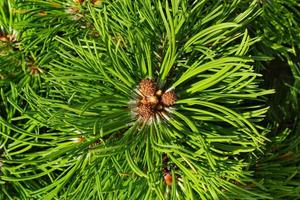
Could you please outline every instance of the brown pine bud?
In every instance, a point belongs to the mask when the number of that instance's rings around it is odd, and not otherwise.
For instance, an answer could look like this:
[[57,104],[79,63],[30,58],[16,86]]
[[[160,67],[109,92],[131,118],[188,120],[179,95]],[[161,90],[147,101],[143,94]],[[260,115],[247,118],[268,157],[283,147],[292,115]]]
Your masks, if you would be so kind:
[[166,185],[171,186],[172,184],[172,175],[171,177],[170,173],[166,173],[164,176],[164,180]]
[[140,104],[137,109],[138,116],[144,121],[146,121],[150,119],[154,114],[153,110],[152,110],[151,106],[142,104]]
[[85,137],[81,136],[78,137],[70,139],[75,143],[79,143],[77,144],[84,142],[86,140]]
[[161,98],[161,101],[165,106],[169,106],[173,105],[176,101],[176,95],[174,91],[171,91],[164,93]]
[[42,10],[43,11],[41,11],[37,14],[42,17],[45,16],[47,16],[47,12]]
[[150,79],[143,79],[139,84],[139,89],[142,94],[143,95],[147,97],[154,96],[156,91],[156,86],[154,82]]
[[43,70],[38,67],[31,64],[29,66],[29,71],[30,75],[37,75],[44,72],[43,71]]
[[5,36],[0,36],[0,41],[7,42],[9,39]]

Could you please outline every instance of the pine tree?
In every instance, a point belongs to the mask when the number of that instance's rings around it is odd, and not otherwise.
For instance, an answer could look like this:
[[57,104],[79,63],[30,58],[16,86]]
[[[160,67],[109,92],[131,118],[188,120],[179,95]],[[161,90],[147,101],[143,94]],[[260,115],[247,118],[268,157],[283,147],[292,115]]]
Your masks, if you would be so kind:
[[[297,198],[299,194],[299,113],[299,64],[296,56],[299,51],[299,3],[295,0],[258,1],[139,0],[135,1],[127,0],[2,0],[0,24],[0,84],[1,88],[0,119],[0,199],[256,199]],[[273,63],[279,60],[291,72],[286,80],[273,78],[272,73],[276,73]],[[280,14],[283,7],[287,13],[282,20]],[[272,26],[281,31],[272,32]],[[271,84],[275,79],[279,84]]]

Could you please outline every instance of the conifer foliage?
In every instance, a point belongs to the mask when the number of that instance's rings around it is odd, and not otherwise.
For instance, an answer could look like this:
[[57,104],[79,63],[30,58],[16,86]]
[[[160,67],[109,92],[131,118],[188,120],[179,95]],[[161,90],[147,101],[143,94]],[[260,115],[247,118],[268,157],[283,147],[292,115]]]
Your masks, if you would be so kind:
[[[266,19],[268,5],[261,1],[173,0],[64,0],[1,0],[0,5],[0,84],[1,88],[0,121],[0,199],[273,199],[275,194],[279,197],[296,197],[299,192],[299,159],[297,155],[299,144],[299,133],[298,113],[294,113],[293,126],[276,131],[283,122],[270,117],[274,111],[272,100],[275,90],[266,86],[261,65],[268,66],[268,62],[278,55],[293,71],[293,82],[285,101],[293,101],[281,109],[297,109],[299,93],[299,66],[295,57],[269,45],[277,39],[264,40],[269,33],[267,23],[265,27],[258,23],[257,19]],[[296,35],[290,40],[285,40],[282,45],[292,44],[296,53],[298,47],[294,45],[298,39]],[[285,183],[278,181],[283,177],[287,178]],[[283,168],[282,176],[276,172]],[[277,160],[290,162],[284,164]],[[282,190],[274,189],[283,186]]]

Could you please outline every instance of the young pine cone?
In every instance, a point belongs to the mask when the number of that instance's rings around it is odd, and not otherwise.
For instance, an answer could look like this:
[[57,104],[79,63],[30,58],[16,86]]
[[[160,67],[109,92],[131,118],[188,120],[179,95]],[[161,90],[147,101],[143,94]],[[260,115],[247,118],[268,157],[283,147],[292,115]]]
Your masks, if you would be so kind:
[[156,91],[156,86],[154,82],[152,81],[154,80],[148,79],[143,79],[139,84],[139,89],[143,96],[144,95],[146,97],[150,97],[155,95]]
[[164,93],[161,98],[161,102],[166,106],[170,106],[174,104],[176,101],[176,96],[175,92],[171,91]]

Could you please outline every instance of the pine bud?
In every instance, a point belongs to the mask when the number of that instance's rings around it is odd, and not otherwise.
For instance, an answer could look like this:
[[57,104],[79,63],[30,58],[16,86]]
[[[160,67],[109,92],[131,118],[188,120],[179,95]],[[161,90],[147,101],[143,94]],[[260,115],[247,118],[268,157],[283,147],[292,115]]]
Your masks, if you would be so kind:
[[172,175],[171,177],[170,173],[166,173],[164,176],[164,180],[166,185],[171,186],[172,184]]
[[42,10],[42,11],[39,12],[38,15],[39,16],[43,17],[48,15],[47,12]]
[[16,42],[17,40],[17,36],[14,34],[11,34],[7,35],[3,35],[1,36],[0,34],[0,41],[5,42]]
[[175,92],[171,91],[164,93],[161,98],[161,102],[166,106],[170,106],[174,104],[176,100],[176,96]]
[[77,144],[84,142],[85,141],[85,137],[81,136],[78,137],[70,139],[75,143],[79,143]]
[[43,70],[38,67],[31,64],[30,64],[28,68],[29,68],[29,71],[30,75],[37,75],[44,72],[43,71]]
[[0,36],[0,41],[5,42],[7,42],[9,39],[5,36]]
[[142,94],[143,95],[147,97],[154,96],[156,91],[156,86],[154,82],[150,79],[143,79],[139,84],[139,89]]
[[138,116],[144,121],[146,121],[150,119],[154,114],[153,110],[152,110],[151,106],[148,105],[140,104],[137,109]]

